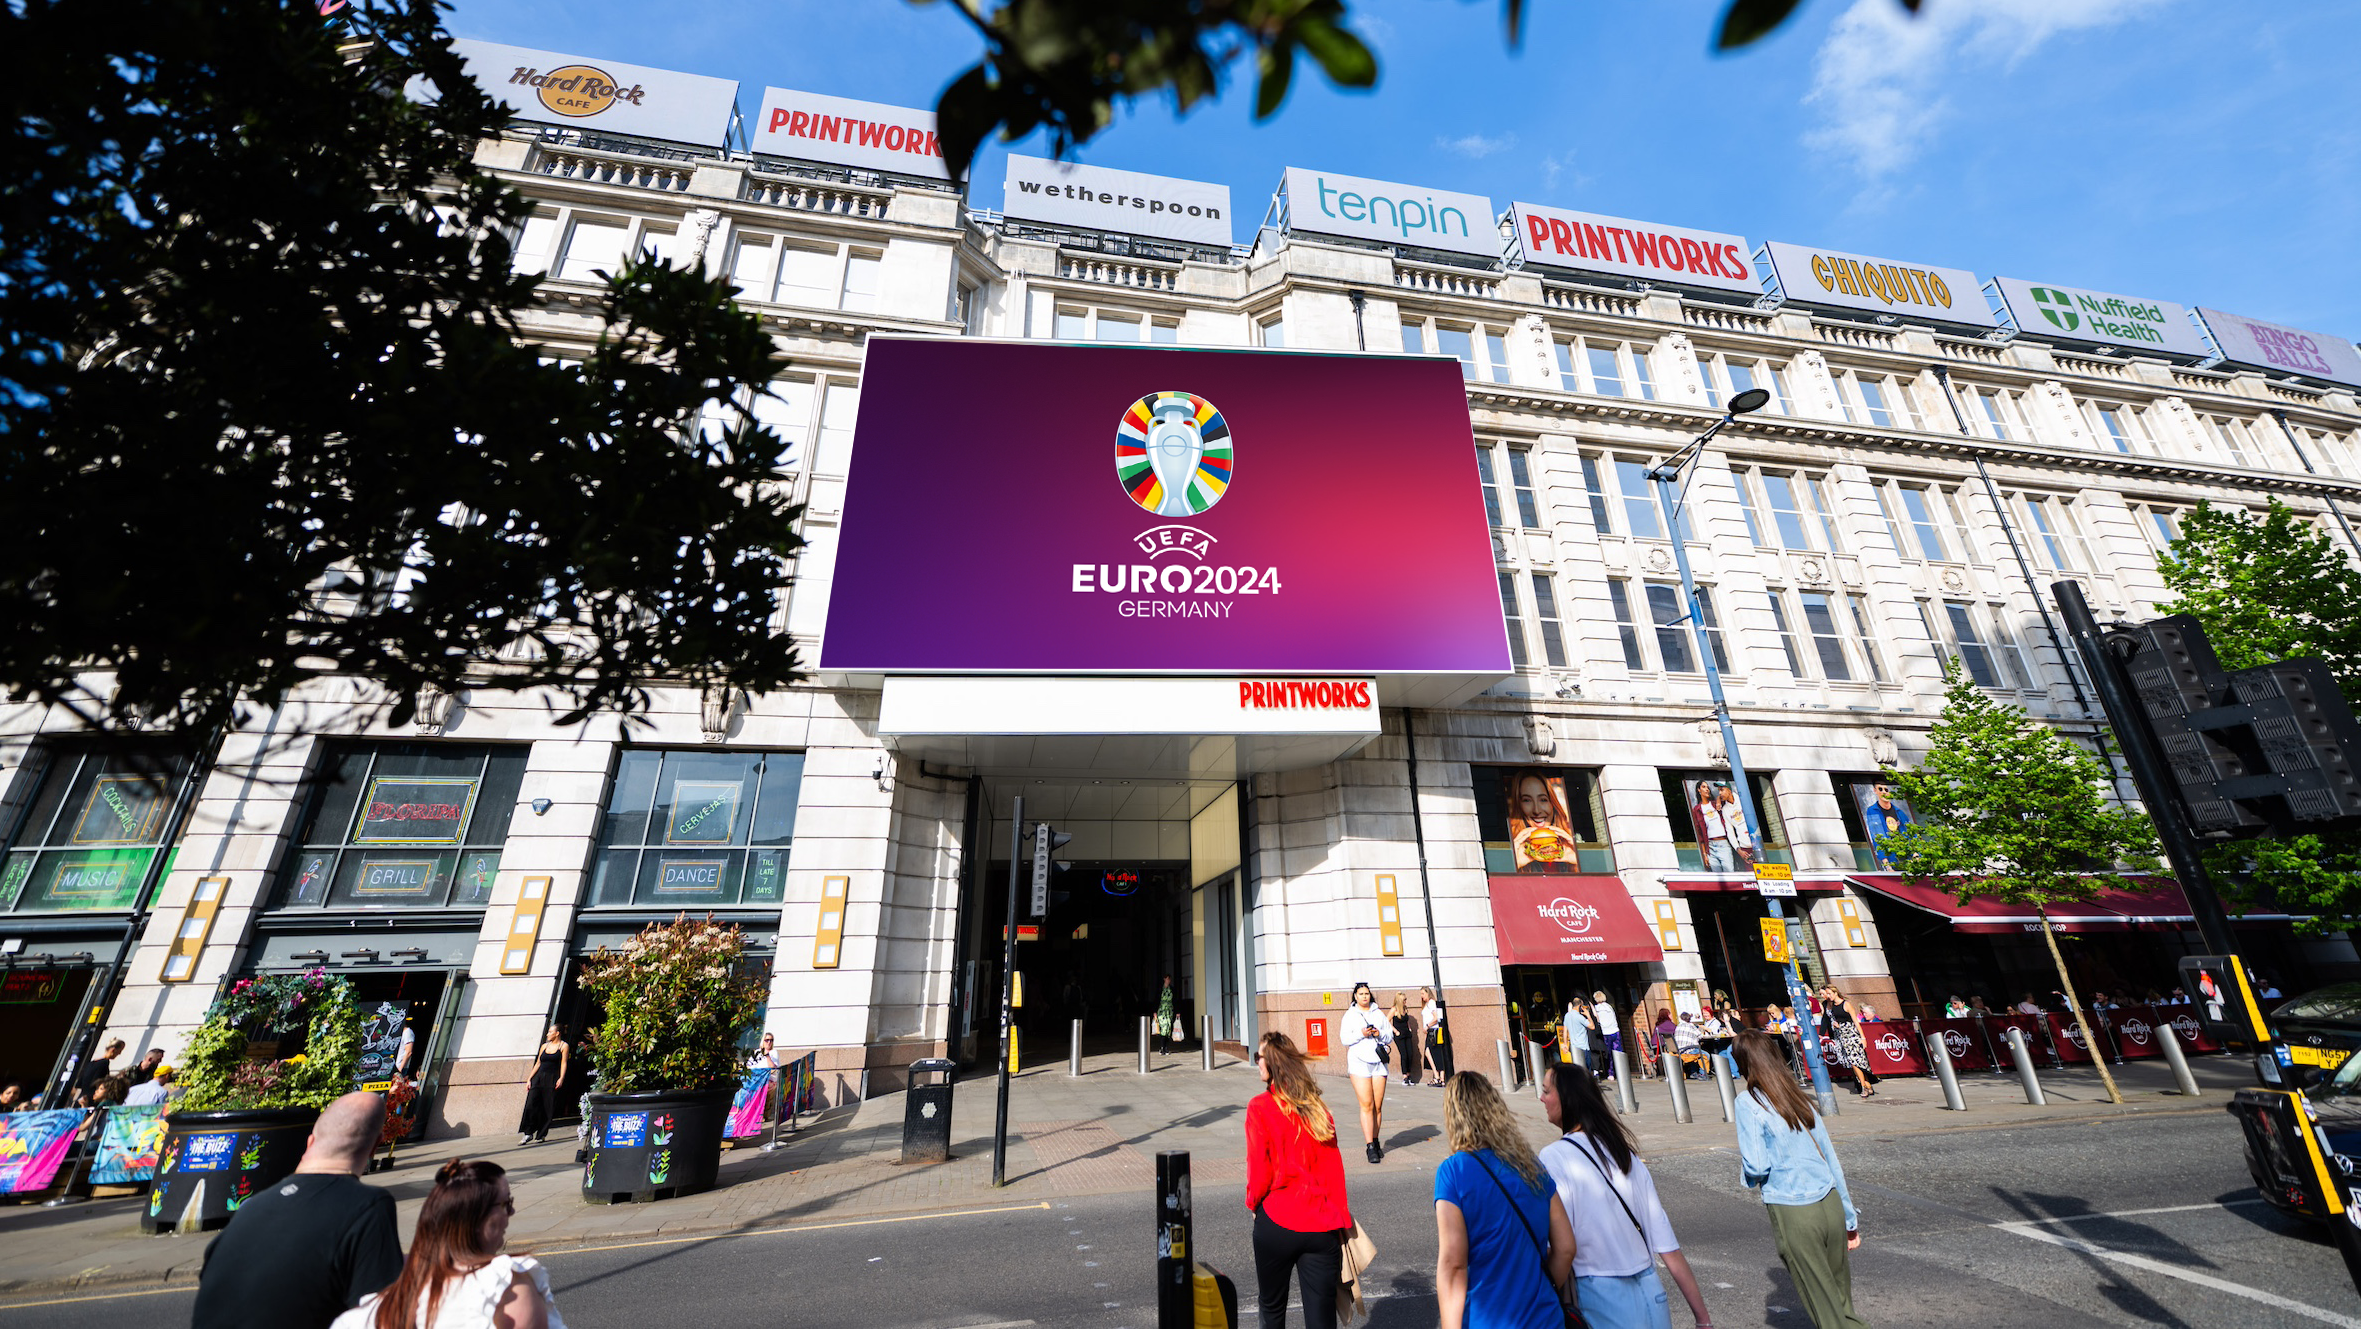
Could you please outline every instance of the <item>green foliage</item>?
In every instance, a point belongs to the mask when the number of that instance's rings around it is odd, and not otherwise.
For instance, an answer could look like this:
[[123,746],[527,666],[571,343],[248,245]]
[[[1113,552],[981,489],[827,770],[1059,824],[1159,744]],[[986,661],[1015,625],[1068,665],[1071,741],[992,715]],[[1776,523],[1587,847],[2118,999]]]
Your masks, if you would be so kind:
[[767,985],[760,976],[742,971],[743,937],[738,928],[683,916],[668,925],[650,925],[616,954],[603,950],[583,967],[580,986],[603,1007],[603,1016],[590,1034],[589,1047],[597,1069],[599,1092],[617,1093],[659,1090],[708,1090],[736,1084],[742,1061],[736,1041],[759,1017],[767,1000]]
[[2361,569],[2351,560],[2350,551],[2275,498],[2261,517],[2239,508],[2215,508],[2204,502],[2182,519],[2181,533],[2159,571],[2177,598],[2157,606],[2162,614],[2189,614],[2201,621],[2223,667],[2234,671],[2300,656],[2323,660],[2350,698],[2361,683]]
[[2326,936],[2361,925],[2361,832],[2307,833],[2284,839],[2255,839],[2208,846],[2204,864],[2232,909],[2241,912],[2261,907],[2303,916],[2293,926],[2301,936]]
[[1897,793],[1908,800],[1916,820],[1882,843],[1900,871],[1915,878],[1938,878],[1963,902],[1978,893],[2035,909],[2094,898],[2109,867],[2130,855],[2153,852],[2155,841],[2145,816],[2112,803],[2105,774],[2096,759],[2051,727],[2032,721],[2022,709],[1996,701],[1971,683],[1954,660],[1946,666],[1946,700],[1925,760],[1917,769],[1886,772]]
[[[176,1110],[200,1111],[290,1107],[322,1108],[353,1089],[362,1049],[362,1019],[348,980],[316,968],[301,973],[240,980],[213,1004],[186,1044],[175,1075],[183,1091]],[[249,1038],[264,1031],[291,1029],[300,1023],[305,1027],[304,1051],[293,1058],[264,1062],[248,1057]]]
[[[510,240],[530,205],[472,160],[507,118],[463,73],[433,0],[361,0],[325,23],[311,0],[27,0],[0,8],[0,48],[13,52],[7,156],[0,164],[0,436],[9,439],[0,526],[0,689],[79,711],[89,722],[210,729],[247,697],[269,703],[310,678],[359,674],[381,683],[402,723],[422,685],[555,689],[587,711],[640,707],[650,677],[764,690],[793,679],[795,652],[771,626],[797,536],[776,466],[784,445],[763,427],[693,428],[700,406],[768,390],[774,345],[720,279],[639,261],[615,273],[589,313],[603,331],[585,363],[544,365],[517,333],[539,279],[513,272]],[[114,683],[104,700],[85,689],[95,671]],[[427,104],[400,94],[414,78],[436,98]]]

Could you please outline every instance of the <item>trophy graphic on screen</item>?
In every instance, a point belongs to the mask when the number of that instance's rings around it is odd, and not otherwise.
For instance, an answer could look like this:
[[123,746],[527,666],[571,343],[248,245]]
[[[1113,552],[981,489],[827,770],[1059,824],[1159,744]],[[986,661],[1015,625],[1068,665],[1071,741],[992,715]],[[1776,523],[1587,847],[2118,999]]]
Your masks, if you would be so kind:
[[1160,515],[1193,516],[1186,492],[1204,457],[1205,445],[1196,420],[1195,404],[1187,397],[1169,395],[1156,403],[1154,421],[1148,433],[1149,462],[1162,490],[1162,503],[1154,510]]

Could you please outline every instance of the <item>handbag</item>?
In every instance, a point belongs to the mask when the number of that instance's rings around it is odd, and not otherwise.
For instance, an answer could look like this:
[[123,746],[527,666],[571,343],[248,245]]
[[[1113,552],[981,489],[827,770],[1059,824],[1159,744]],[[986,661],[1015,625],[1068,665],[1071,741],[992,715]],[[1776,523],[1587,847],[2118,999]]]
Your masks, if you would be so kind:
[[1376,1251],[1373,1241],[1357,1218],[1342,1232],[1340,1244],[1340,1287],[1337,1307],[1339,1324],[1346,1324],[1356,1317],[1366,1317],[1369,1312],[1360,1287],[1364,1273],[1373,1264]]
[[1356,1006],[1354,1013],[1363,1030],[1377,1036],[1376,1041],[1375,1057],[1381,1066],[1391,1065],[1391,1034],[1390,1023],[1382,1026],[1375,1021],[1375,1017],[1360,1014]]
[[1588,1322],[1580,1309],[1574,1281],[1571,1277],[1562,1285],[1550,1279],[1547,1267],[1547,1243],[1535,1233],[1531,1225],[1490,1166],[1479,1157],[1475,1160],[1503,1196],[1504,1200],[1537,1247],[1537,1258],[1544,1281],[1556,1294],[1562,1313],[1564,1329],[1589,1329]]

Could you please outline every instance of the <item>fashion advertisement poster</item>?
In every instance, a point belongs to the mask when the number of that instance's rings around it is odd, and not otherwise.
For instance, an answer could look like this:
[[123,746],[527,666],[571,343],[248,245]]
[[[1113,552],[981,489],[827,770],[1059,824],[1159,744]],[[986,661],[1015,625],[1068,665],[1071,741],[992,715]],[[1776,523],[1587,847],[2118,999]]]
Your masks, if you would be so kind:
[[1512,771],[1503,776],[1516,872],[1525,873],[1565,874],[1577,870],[1577,844],[1563,776],[1536,770]]
[[1682,782],[1693,833],[1707,870],[1718,872],[1750,871],[1756,856],[1755,844],[1746,827],[1745,815],[1732,784],[1726,780],[1688,779]]
[[1852,784],[1852,794],[1860,811],[1876,861],[1881,868],[1892,868],[1892,861],[1886,850],[1886,840],[1913,822],[1914,818],[1907,801],[1895,794],[1888,783],[1863,781]]

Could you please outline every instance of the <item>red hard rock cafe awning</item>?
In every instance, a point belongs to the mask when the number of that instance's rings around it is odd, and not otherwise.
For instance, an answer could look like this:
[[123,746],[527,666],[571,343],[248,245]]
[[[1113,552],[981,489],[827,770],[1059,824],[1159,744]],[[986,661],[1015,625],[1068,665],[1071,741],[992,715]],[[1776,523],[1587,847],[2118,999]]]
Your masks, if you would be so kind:
[[[2191,910],[2178,884],[2168,878],[2128,875],[2087,903],[2057,905],[2047,912],[2053,930],[2066,933],[2092,933],[2181,929],[2193,925]],[[1846,879],[1856,886],[1950,920],[1956,932],[1983,934],[2039,932],[2040,918],[2028,907],[2010,905],[1988,896],[1973,896],[1963,905],[1951,891],[1933,882],[1919,882],[1894,874],[1852,874]],[[2290,921],[2289,915],[2251,913],[2231,918],[2232,926],[2279,926]]]
[[1664,954],[1653,927],[1642,916],[1619,877],[1606,875],[1501,875],[1488,878],[1499,957],[1504,965],[1554,965],[1660,961]]

